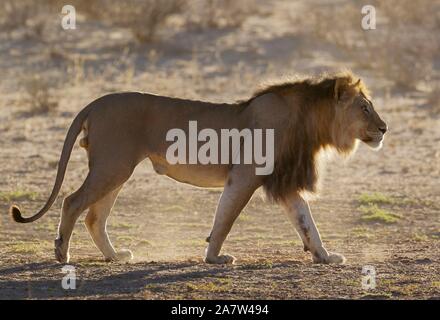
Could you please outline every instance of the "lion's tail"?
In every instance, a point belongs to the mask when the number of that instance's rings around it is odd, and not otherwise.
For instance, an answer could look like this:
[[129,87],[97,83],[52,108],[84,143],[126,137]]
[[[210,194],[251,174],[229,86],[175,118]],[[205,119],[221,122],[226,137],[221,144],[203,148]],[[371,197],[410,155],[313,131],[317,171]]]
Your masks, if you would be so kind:
[[42,217],[51,207],[55,201],[58,194],[61,188],[70,156],[77,137],[81,131],[84,122],[87,118],[91,105],[88,105],[76,116],[71,125],[66,136],[58,165],[57,173],[54,185],[51,194],[43,208],[36,214],[28,218],[23,217],[18,206],[14,205],[10,206],[10,213],[14,221],[21,223],[30,223]]

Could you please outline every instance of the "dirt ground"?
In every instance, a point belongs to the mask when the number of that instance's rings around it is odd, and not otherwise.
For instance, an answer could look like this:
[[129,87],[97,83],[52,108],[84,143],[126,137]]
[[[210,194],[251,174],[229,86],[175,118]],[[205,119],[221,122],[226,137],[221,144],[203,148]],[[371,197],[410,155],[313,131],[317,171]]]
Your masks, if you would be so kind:
[[[427,97],[422,91],[385,90],[386,79],[360,67],[335,46],[316,40],[305,40],[292,23],[291,14],[300,14],[301,4],[285,1],[261,2],[261,13],[248,18],[239,28],[210,29],[205,31],[182,29],[177,18],[163,30],[162,40],[151,43],[135,43],[126,29],[108,27],[99,23],[79,20],[77,31],[65,32],[55,23],[44,30],[45,40],[25,35],[19,30],[12,33],[0,32],[0,210],[0,299],[132,299],[326,299],[330,298],[379,299],[440,299],[440,138],[439,111],[431,106]],[[53,185],[57,163],[67,129],[76,113],[90,101],[108,92],[134,90],[205,100],[230,102],[248,97],[263,80],[298,72],[311,74],[343,67],[351,68],[362,76],[373,92],[373,101],[390,128],[382,150],[375,152],[362,145],[354,156],[346,162],[337,158],[327,164],[319,197],[310,204],[326,249],[346,255],[346,265],[314,265],[280,206],[268,203],[260,189],[238,219],[222,250],[238,258],[235,266],[206,265],[202,261],[216,206],[221,190],[201,189],[178,183],[154,173],[148,160],[139,166],[120,194],[109,221],[108,230],[115,248],[130,248],[136,257],[132,263],[105,263],[89,237],[81,217],[76,226],[71,244],[71,265],[76,266],[77,290],[62,290],[62,266],[54,261],[53,247],[62,199],[80,186],[87,172],[87,161],[84,151],[75,146],[61,194],[52,209],[38,222],[26,225],[13,223],[7,212],[12,201],[18,203],[27,217],[43,205]],[[25,89],[29,76],[35,75],[48,82],[50,98],[58,106],[48,112],[35,112],[26,97],[30,93]],[[362,289],[362,268],[368,265],[376,269],[376,289]],[[368,207],[381,216],[368,221]]]

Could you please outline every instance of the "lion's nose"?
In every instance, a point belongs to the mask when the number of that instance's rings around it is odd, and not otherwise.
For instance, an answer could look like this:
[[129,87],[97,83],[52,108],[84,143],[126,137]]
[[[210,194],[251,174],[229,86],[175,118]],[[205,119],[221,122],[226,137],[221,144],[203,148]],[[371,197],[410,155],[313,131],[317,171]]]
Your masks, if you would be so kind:
[[379,127],[379,131],[383,132],[381,133],[384,134],[387,132],[388,128],[385,124],[383,127]]

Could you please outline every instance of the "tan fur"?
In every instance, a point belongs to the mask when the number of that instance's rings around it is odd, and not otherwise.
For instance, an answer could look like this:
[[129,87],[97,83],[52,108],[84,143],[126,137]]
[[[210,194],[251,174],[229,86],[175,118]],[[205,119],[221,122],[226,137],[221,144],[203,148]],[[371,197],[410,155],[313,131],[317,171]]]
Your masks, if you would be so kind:
[[[23,218],[17,206],[11,207],[11,214],[16,222],[31,222],[41,217],[52,205],[60,189],[74,142],[80,131],[85,133],[79,144],[87,150],[90,171],[82,186],[74,193],[64,200],[55,251],[57,260],[64,263],[69,260],[69,242],[75,222],[81,213],[89,208],[86,223],[93,240],[107,260],[131,259],[131,251],[115,251],[106,232],[105,224],[119,191],[130,176],[137,164],[146,158],[150,159],[157,173],[166,175],[178,181],[202,187],[223,187],[224,191],[218,205],[205,260],[210,263],[229,263],[234,261],[233,257],[220,254],[221,247],[235,220],[258,187],[263,186],[270,198],[282,201],[290,211],[293,221],[301,218],[299,225],[304,234],[305,246],[313,247],[314,261],[327,263],[343,260],[326,256],[327,252],[321,248],[319,235],[313,226],[313,221],[301,195],[305,192],[315,192],[318,179],[317,159],[321,151],[332,148],[343,154],[352,153],[359,139],[375,147],[380,146],[386,126],[371,106],[365,85],[349,72],[301,80],[273,85],[259,91],[247,101],[234,104],[218,104],[165,97],[142,93],[121,93],[108,95],[96,100],[79,113],[68,132],[61,156],[54,188],[44,208],[31,218]],[[255,176],[255,165],[201,164],[185,164],[169,165],[165,156],[167,148],[172,143],[164,140],[169,129],[180,128],[187,132],[189,120],[197,120],[198,129],[211,128],[220,133],[220,129],[275,129],[275,161],[273,173],[267,176]],[[313,238],[307,238],[311,229]],[[364,105],[369,105],[368,115]]]

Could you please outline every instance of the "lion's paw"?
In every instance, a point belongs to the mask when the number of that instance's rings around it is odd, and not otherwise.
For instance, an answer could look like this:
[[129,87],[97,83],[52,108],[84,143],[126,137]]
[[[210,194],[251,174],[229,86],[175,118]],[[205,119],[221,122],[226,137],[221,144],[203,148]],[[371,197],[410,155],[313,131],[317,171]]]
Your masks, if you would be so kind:
[[324,257],[313,257],[313,261],[314,263],[329,264],[343,264],[346,262],[346,258],[342,255],[338,253],[328,252],[328,255]]
[[327,259],[329,264],[343,264],[346,262],[346,258],[341,254],[337,253],[329,252],[329,255]]
[[54,242],[55,246],[54,251],[56,260],[60,263],[64,264],[69,262],[70,258],[70,256],[68,250],[64,249],[62,243],[63,245],[63,243],[62,239],[56,239]]
[[119,261],[125,262],[127,261],[131,261],[133,258],[134,257],[132,251],[128,249],[120,249],[116,254],[116,260]]
[[206,257],[204,261],[209,264],[234,264],[236,260],[236,258],[230,255],[218,255],[220,256],[212,257]]

